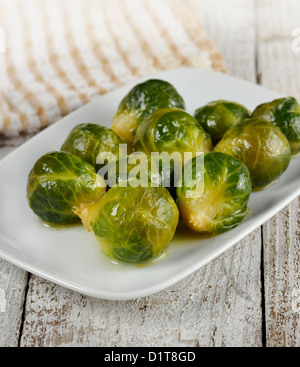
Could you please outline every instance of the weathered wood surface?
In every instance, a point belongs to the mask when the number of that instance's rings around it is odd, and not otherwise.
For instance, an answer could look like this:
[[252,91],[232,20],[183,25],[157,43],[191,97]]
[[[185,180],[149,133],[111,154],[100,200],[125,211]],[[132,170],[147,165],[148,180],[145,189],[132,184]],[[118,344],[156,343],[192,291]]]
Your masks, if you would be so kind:
[[22,327],[22,320],[27,281],[27,273],[24,271],[0,259],[0,323],[1,327],[0,338],[0,346],[9,347],[15,347],[19,345],[19,340]]
[[[264,255],[265,303],[266,335],[267,346],[274,347],[300,347],[300,202],[298,198],[281,212],[264,225],[263,231]],[[277,0],[274,7],[274,1],[264,0],[259,2],[257,10],[257,35],[258,41],[257,66],[261,84],[266,87],[287,95],[291,95],[300,99],[300,53],[295,53],[292,48],[293,37],[291,37],[293,29],[300,27],[299,19],[300,9],[300,3],[296,0]]]
[[[98,300],[78,294],[31,275],[26,289],[27,274],[4,261],[0,262],[0,297],[4,289],[6,308],[0,315],[0,345],[43,346],[255,346],[300,345],[299,319],[300,311],[296,302],[299,288],[299,238],[300,230],[299,202],[295,201],[264,226],[263,234],[259,229],[221,256],[186,279],[171,288],[149,297],[127,302],[114,302]],[[299,56],[290,52],[291,39],[289,29],[297,27],[293,21],[298,5],[296,0],[279,1],[209,0],[198,0],[208,34],[213,39],[224,56],[230,74],[254,82],[258,79],[264,85],[281,92],[300,96],[297,83],[293,78],[293,69],[299,71]],[[0,157],[14,148],[7,147],[0,149]]]
[[[0,259],[0,346],[13,347],[18,346],[19,342],[22,325],[23,312],[25,299],[28,276],[26,272],[16,267],[5,261]],[[0,149],[0,159],[1,159],[15,149],[15,147],[6,147]]]
[[175,286],[152,296],[128,302],[114,302],[98,300],[83,296],[52,284],[34,276],[30,280],[26,308],[26,314],[21,345],[26,346],[193,346],[244,346],[261,345],[261,321],[259,315],[259,306],[257,301],[260,297],[260,276],[256,268],[260,253],[259,247],[252,244],[259,242],[261,237],[259,233],[255,232],[240,244],[202,269]]

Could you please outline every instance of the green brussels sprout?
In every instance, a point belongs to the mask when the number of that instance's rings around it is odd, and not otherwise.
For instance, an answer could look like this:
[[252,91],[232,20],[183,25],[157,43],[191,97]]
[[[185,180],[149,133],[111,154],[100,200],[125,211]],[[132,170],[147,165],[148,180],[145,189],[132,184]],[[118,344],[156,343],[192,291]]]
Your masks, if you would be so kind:
[[292,97],[277,99],[271,102],[262,104],[255,109],[252,115],[253,118],[258,118],[263,119],[272,123],[276,126],[280,128],[287,138],[290,144],[293,155],[300,153],[300,106],[296,99]]
[[[184,223],[191,229],[197,232],[211,234],[220,234],[238,226],[245,217],[248,212],[247,204],[252,190],[251,180],[249,171],[245,165],[240,161],[226,154],[214,152],[204,154],[204,169],[196,172],[197,160],[202,159],[199,155],[188,162],[184,169],[190,169],[186,177],[181,179],[182,187],[178,186],[177,190],[178,204],[181,217]],[[190,178],[192,174],[197,183],[203,183],[203,191],[198,196],[188,195],[191,189],[187,183]],[[196,190],[196,185],[191,190]]]
[[252,182],[254,188],[261,188],[267,186],[282,175],[288,167],[291,159],[291,149],[288,141],[283,133],[275,126],[271,123],[264,120],[251,118],[244,120],[226,132],[223,138],[217,145],[214,150],[218,152],[223,152],[239,159],[244,162],[250,171]]
[[97,169],[101,168],[101,165],[97,164],[98,153],[109,152],[115,155],[117,160],[119,153],[119,145],[125,142],[112,130],[96,124],[85,123],[76,126],[70,133],[60,150],[71,153],[75,155],[89,163]]
[[106,193],[106,186],[102,177],[96,174],[95,168],[78,157],[69,153],[63,152],[50,152],[42,157],[38,160],[29,174],[27,188],[27,196],[29,204],[34,213],[44,221],[53,224],[67,224],[75,221],[80,218],[73,212],[80,204],[97,202]]
[[200,108],[195,111],[195,117],[200,124],[211,136],[214,145],[220,141],[227,130],[235,125],[242,120],[250,116],[248,109],[244,106],[235,102],[221,100],[212,102]]
[[136,130],[146,117],[162,108],[172,107],[176,107],[181,109],[185,109],[185,104],[183,98],[178,93],[176,89],[168,82],[161,80],[152,79],[137,85],[124,97],[119,106],[117,113],[114,117],[113,121],[112,128],[117,134],[126,140],[133,143],[134,141]]
[[163,253],[166,249],[173,238],[178,224],[179,216],[178,208],[169,193],[165,188],[122,187],[116,186],[109,190],[103,198],[97,203],[91,206],[87,205],[82,205],[77,212],[87,230],[94,233],[105,253],[112,258],[120,262],[137,263],[149,262]]
[[135,149],[149,155],[153,152],[166,152],[170,154],[177,152],[181,154],[182,160],[184,163],[184,153],[189,152],[194,156],[199,152],[208,152],[212,150],[212,144],[210,136],[199,124],[196,119],[184,111],[176,108],[168,108],[166,109],[162,109],[149,116],[139,127],[136,134],[135,145]]

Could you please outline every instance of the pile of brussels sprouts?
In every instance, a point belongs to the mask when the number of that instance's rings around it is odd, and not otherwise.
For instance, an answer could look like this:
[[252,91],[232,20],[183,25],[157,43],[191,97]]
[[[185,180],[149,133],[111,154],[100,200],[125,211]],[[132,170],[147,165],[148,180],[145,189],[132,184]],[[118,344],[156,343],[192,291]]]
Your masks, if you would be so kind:
[[[149,262],[164,253],[174,236],[180,219],[189,228],[196,232],[214,235],[233,229],[241,223],[249,211],[247,206],[252,190],[266,187],[278,179],[288,167],[292,156],[300,153],[300,106],[293,97],[283,98],[258,106],[252,114],[241,104],[224,100],[212,102],[196,110],[194,116],[186,112],[184,100],[173,86],[165,81],[151,79],[134,87],[121,102],[110,129],[91,123],[84,123],[75,127],[66,139],[60,151],[48,153],[38,160],[29,175],[27,189],[27,196],[30,207],[36,215],[49,224],[64,225],[81,220],[88,231],[93,232],[107,255],[120,262],[139,263]],[[136,170],[134,160],[127,159],[132,152],[140,152],[141,156],[134,156],[147,167],[143,172]],[[149,168],[154,156],[157,164],[155,173]],[[120,157],[120,146],[128,145],[124,156]],[[176,158],[168,160],[170,166],[164,165],[165,154]],[[141,181],[134,181],[129,172],[134,172]],[[109,164],[99,157],[113,157]],[[116,179],[111,184],[107,177],[108,173]],[[174,174],[179,163],[180,176]],[[134,182],[144,182],[148,185],[133,185]],[[192,155],[186,160],[187,151]]]

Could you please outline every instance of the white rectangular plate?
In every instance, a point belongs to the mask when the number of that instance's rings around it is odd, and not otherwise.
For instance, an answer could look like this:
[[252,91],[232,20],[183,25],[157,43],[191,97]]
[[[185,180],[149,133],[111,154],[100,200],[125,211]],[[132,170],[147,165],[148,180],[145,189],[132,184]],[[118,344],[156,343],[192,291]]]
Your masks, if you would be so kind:
[[[252,194],[249,204],[251,212],[240,226],[229,232],[214,238],[204,239],[197,235],[176,235],[165,259],[149,266],[140,267],[114,264],[102,253],[92,236],[81,225],[59,229],[44,227],[28,206],[26,196],[27,176],[37,159],[47,152],[59,149],[70,131],[75,125],[85,122],[98,123],[109,127],[120,102],[125,95],[136,83],[151,78],[147,77],[103,96],[69,115],[37,135],[0,162],[0,256],[26,270],[63,286],[84,294],[104,299],[115,300],[127,300],[146,296],[162,290],[183,279],[231,247],[274,215],[300,194],[300,158],[293,159],[288,170],[277,183],[263,191]],[[240,102],[253,110],[258,104],[282,97],[276,93],[226,75],[208,71],[186,68],[162,72],[150,77],[163,79],[173,84],[186,101],[187,111],[193,115],[195,109],[213,100],[224,99]]]

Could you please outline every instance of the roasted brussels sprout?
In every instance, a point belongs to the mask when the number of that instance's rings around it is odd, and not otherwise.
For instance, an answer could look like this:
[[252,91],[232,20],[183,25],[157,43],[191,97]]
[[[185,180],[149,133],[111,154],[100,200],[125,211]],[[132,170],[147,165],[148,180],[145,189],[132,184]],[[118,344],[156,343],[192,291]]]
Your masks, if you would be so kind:
[[235,125],[242,120],[250,116],[248,109],[244,106],[235,102],[221,100],[212,102],[196,110],[195,117],[200,124],[211,136],[214,145],[218,143],[221,139],[227,130]]
[[167,190],[161,187],[157,188],[145,188],[141,187],[135,188],[114,186],[107,193],[99,202],[92,206],[88,206],[82,205],[77,212],[86,228],[95,234],[106,254],[120,262],[137,263],[147,262],[159,256],[167,248],[175,233],[178,223],[179,215],[177,207],[174,201]]
[[136,134],[135,144],[135,148],[137,151],[141,151],[149,155],[153,152],[166,152],[170,154],[177,152],[181,154],[182,162],[184,162],[184,153],[189,152],[194,156],[199,152],[207,152],[212,150],[212,144],[210,136],[199,124],[196,119],[184,111],[176,108],[168,108],[166,109],[162,109],[150,115],[139,127]]
[[[201,159],[200,155],[188,162],[184,169],[190,168],[189,172],[194,176],[194,180],[199,183],[203,182],[203,192],[199,195],[190,195],[191,188],[185,184],[191,178],[188,176],[182,179],[182,186],[177,188],[177,193],[179,209],[182,219],[187,226],[194,231],[202,233],[213,234],[219,234],[235,228],[244,218],[248,212],[247,205],[252,188],[250,174],[246,166],[240,161],[228,155],[222,153],[212,152],[204,155],[204,169],[196,173],[196,168],[197,160]],[[196,190],[196,184],[192,190]]]
[[268,121],[280,128],[287,138],[290,144],[293,155],[300,153],[300,106],[296,99],[292,97],[287,98],[277,99],[269,103],[265,103],[257,107],[254,111],[252,115],[253,118],[260,118]]
[[80,204],[97,202],[105,194],[106,190],[105,183],[101,176],[97,175],[93,166],[74,155],[64,152],[52,152],[45,155],[38,160],[29,175],[27,189],[27,196],[29,204],[34,213],[44,221],[49,223],[58,224],[66,224],[79,220],[74,211]]
[[251,118],[244,120],[226,132],[223,138],[217,145],[214,150],[218,152],[223,152],[239,159],[244,162],[250,171],[252,182],[254,188],[261,188],[267,186],[279,177],[285,172],[289,165],[291,157],[291,149],[288,141],[283,133],[275,126],[271,123],[264,120]]
[[123,99],[120,104],[116,115],[113,120],[112,129],[120,136],[126,140],[133,143],[134,141],[136,130],[146,117],[158,110],[158,109],[170,107],[175,107],[185,109],[185,104],[182,98],[171,84],[162,80],[151,79],[143,83],[136,85]]
[[117,160],[119,153],[119,145],[125,142],[112,130],[96,124],[86,123],[77,126],[72,130],[60,150],[71,153],[91,164],[98,170],[102,166],[97,164],[98,153],[109,152],[115,155]]

